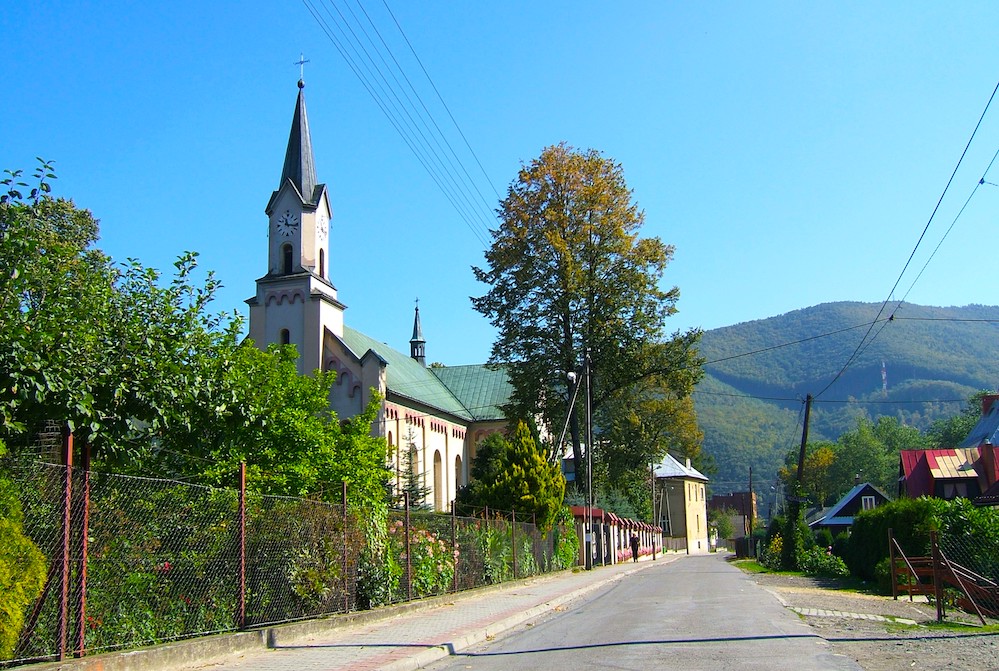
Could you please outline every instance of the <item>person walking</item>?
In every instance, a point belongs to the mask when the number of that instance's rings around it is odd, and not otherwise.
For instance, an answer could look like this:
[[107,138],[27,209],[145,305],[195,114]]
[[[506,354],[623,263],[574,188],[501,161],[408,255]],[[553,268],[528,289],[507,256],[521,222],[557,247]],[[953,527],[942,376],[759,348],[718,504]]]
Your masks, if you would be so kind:
[[639,541],[638,536],[634,533],[632,533],[630,539],[630,545],[634,562],[638,562],[639,545]]

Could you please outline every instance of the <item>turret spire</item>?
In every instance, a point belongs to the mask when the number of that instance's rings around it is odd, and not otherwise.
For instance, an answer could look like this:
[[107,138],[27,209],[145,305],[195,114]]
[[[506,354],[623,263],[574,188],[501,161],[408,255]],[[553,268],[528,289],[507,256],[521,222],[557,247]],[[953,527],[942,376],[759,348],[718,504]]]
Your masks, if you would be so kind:
[[423,337],[418,304],[418,298],[417,305],[415,309],[415,313],[413,330],[413,334],[410,341],[411,347],[411,357],[421,364],[426,365],[425,358],[425,341]]
[[317,181],[304,95],[304,80],[298,80],[299,91],[288,143],[279,189],[286,181],[290,179],[306,203],[314,203],[315,189]]

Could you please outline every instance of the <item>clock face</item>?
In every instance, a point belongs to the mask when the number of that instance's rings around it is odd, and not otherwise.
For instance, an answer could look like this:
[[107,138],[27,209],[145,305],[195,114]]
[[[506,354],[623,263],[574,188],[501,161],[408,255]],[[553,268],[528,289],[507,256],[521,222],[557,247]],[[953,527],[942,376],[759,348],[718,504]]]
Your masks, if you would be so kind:
[[299,222],[297,216],[293,214],[290,210],[287,210],[279,216],[276,223],[276,229],[278,233],[285,237],[287,237],[293,234],[297,228]]
[[328,221],[325,215],[320,215],[318,218],[318,223],[317,230],[320,240],[325,240],[327,236],[328,232]]

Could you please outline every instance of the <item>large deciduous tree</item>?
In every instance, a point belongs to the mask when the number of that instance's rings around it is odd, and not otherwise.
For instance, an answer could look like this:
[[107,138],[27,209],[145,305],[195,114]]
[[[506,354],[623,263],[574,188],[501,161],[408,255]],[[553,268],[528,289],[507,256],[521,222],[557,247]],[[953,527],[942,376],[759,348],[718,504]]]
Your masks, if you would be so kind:
[[[486,252],[486,268],[472,268],[477,279],[490,287],[485,295],[471,299],[475,309],[487,317],[500,332],[490,354],[493,362],[508,364],[513,388],[511,416],[533,416],[539,411],[550,434],[558,436],[566,416],[570,390],[565,375],[579,369],[584,349],[591,350],[594,413],[613,396],[654,375],[676,399],[687,395],[701,374],[695,347],[701,332],[694,330],[666,336],[665,320],[676,311],[679,289],[662,287],[663,274],[675,250],[657,238],[639,237],[644,218],[625,182],[621,166],[593,150],[581,152],[563,143],[545,148],[539,157],[523,167],[499,206],[500,223]],[[584,404],[579,402],[570,428],[576,472],[582,473],[580,438],[576,419]]]

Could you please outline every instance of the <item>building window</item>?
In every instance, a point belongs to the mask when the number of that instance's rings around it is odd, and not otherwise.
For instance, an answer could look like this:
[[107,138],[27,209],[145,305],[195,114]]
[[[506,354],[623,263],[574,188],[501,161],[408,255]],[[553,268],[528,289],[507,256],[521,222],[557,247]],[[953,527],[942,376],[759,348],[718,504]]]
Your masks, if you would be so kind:
[[290,345],[290,333],[288,329],[281,329],[280,334],[280,345]]
[[320,250],[319,255],[319,276],[325,279],[325,255],[324,250]]
[[287,243],[281,246],[282,260],[282,274],[291,274],[292,270],[293,251],[291,245]]
[[876,507],[875,496],[862,496],[862,510],[870,510]]

